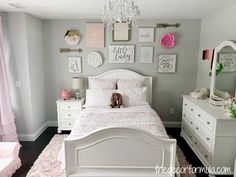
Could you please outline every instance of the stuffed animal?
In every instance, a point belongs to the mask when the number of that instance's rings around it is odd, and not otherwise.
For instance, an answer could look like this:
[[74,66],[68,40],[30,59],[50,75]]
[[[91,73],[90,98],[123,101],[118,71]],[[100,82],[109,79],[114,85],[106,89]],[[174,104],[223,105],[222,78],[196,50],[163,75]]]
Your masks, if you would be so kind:
[[109,106],[112,108],[118,108],[122,107],[122,98],[121,94],[117,93],[113,93],[111,99],[111,104]]

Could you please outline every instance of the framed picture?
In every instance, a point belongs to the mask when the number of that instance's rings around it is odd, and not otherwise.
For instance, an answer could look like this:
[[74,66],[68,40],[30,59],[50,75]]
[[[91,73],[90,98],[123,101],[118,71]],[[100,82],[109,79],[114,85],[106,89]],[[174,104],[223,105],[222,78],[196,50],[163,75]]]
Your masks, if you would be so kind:
[[75,56],[72,56],[68,57],[68,63],[69,69],[69,73],[81,73],[81,57]]
[[224,67],[223,72],[235,72],[236,70],[236,53],[219,53],[219,57],[218,62],[223,64]]
[[153,47],[151,46],[143,46],[141,47],[140,48],[140,63],[152,63],[153,61]]
[[138,41],[141,42],[154,42],[154,28],[139,28],[138,35]]
[[104,48],[104,24],[102,23],[86,23],[85,28],[85,39],[86,47],[89,48]]
[[120,23],[114,23],[113,26],[113,41],[129,41],[130,39],[130,26],[127,22],[124,22]]
[[158,61],[158,72],[163,73],[174,73],[176,70],[176,61],[177,55],[175,54],[159,54]]
[[134,45],[110,45],[109,48],[109,63],[134,63]]

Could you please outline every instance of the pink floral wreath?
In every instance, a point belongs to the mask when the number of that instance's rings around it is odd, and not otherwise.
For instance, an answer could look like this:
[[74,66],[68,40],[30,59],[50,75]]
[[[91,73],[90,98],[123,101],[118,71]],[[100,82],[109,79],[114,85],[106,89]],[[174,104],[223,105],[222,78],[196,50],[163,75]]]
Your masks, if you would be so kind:
[[167,34],[163,34],[160,41],[160,45],[165,48],[170,48],[174,47],[175,43],[175,38],[174,34],[170,33],[165,33]]

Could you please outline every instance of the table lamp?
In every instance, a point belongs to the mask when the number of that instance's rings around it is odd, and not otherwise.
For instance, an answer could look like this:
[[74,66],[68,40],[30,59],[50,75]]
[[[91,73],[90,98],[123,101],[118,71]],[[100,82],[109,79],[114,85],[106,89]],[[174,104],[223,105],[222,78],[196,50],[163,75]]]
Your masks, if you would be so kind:
[[80,93],[83,88],[83,79],[79,77],[72,77],[72,88],[75,92],[75,97],[76,101],[78,99],[80,99]]

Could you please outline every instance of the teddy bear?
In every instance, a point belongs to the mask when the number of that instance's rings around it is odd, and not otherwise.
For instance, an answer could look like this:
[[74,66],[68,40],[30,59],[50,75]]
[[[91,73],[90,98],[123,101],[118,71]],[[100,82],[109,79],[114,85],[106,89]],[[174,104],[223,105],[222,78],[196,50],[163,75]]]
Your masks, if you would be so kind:
[[113,93],[111,99],[111,104],[109,106],[112,108],[119,108],[123,107],[122,104],[122,98],[121,94],[117,93]]

